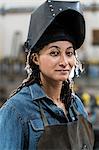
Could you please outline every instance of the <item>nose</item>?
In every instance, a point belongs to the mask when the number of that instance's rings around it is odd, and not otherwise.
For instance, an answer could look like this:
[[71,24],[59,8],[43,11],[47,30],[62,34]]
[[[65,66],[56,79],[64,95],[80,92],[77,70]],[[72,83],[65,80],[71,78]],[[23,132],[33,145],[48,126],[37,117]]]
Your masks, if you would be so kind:
[[59,65],[63,67],[67,67],[66,66],[68,63],[68,57],[67,59],[66,55],[62,55],[61,54],[60,59]]

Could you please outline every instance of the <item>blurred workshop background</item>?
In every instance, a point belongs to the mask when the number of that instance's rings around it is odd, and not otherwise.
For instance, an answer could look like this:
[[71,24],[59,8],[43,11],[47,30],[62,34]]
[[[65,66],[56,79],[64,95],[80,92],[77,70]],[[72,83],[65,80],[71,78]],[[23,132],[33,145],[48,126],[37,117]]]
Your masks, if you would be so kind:
[[[31,12],[35,10],[38,6],[44,2],[44,0],[0,0],[0,107],[5,102],[9,95],[13,90],[19,86],[22,81],[26,76],[26,73],[24,69],[25,65],[26,55],[24,51],[24,47],[23,45],[26,40],[28,32],[30,17]],[[78,50],[78,54],[82,63],[84,68],[85,68],[80,78],[76,78],[75,80],[75,84],[74,89],[75,91],[82,100],[85,106],[89,116],[89,119],[93,124],[95,132],[95,149],[99,150],[99,0],[80,0],[83,6],[85,19],[86,21],[86,38],[84,43],[82,47]]]

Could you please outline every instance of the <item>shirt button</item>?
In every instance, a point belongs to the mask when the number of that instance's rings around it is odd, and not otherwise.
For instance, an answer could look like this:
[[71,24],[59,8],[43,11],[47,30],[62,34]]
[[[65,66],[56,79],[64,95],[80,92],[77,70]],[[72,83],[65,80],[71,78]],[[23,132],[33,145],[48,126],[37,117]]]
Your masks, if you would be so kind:
[[73,121],[75,121],[75,117],[72,117]]
[[88,149],[86,144],[84,144],[82,148],[82,150],[87,150]]
[[55,112],[57,113],[55,114],[60,115],[60,112],[58,111]]

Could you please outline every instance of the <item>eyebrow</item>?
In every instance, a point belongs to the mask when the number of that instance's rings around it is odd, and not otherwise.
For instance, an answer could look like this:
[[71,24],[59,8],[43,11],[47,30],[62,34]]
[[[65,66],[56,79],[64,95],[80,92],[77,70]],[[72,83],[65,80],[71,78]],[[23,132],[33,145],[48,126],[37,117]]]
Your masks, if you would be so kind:
[[[54,46],[50,46],[49,49],[55,47],[55,48],[60,50],[61,48],[59,46],[53,45]],[[66,48],[68,49],[73,48],[74,50],[73,46],[69,46],[69,47]]]
[[73,46],[69,46],[67,49],[73,48],[74,50]]
[[49,49],[54,47],[58,49],[62,49],[61,48],[55,45],[53,45],[49,47]]

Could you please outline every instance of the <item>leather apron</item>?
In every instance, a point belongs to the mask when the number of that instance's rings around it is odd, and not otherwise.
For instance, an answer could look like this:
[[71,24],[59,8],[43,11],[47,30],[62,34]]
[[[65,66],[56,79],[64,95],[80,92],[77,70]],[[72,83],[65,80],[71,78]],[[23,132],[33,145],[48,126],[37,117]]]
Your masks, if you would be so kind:
[[70,122],[58,125],[49,125],[43,109],[40,103],[40,109],[42,117],[44,124],[44,131],[40,138],[39,142],[38,143],[38,150],[93,150],[94,142],[94,132],[93,132],[91,124],[81,115],[79,113],[75,107],[76,106],[73,106],[74,110],[77,115],[77,121]]

